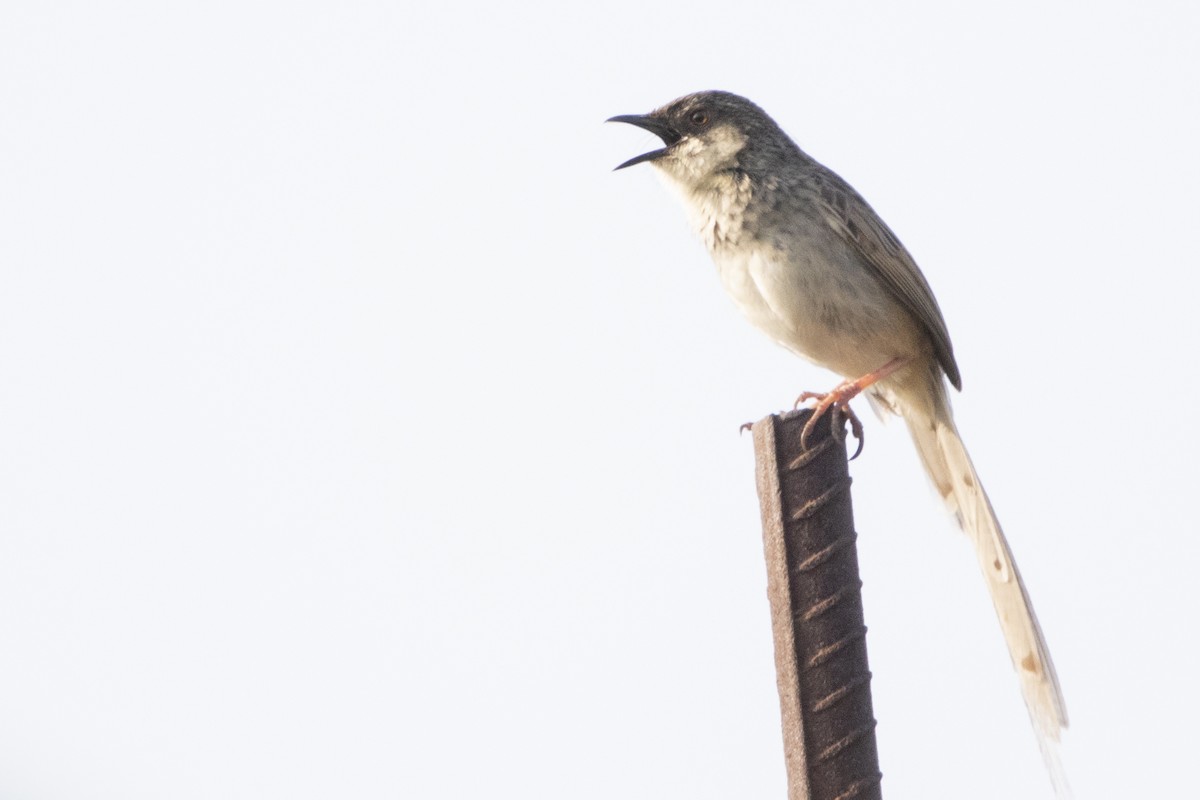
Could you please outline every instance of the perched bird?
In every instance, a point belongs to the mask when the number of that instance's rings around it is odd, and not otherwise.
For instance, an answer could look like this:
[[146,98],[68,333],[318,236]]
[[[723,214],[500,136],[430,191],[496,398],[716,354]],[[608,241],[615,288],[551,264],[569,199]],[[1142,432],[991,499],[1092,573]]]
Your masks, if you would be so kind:
[[707,91],[682,97],[648,114],[615,116],[608,121],[632,124],[656,134],[665,146],[628,160],[617,170],[647,161],[660,171],[680,194],[689,215],[714,260],[722,284],[744,315],[781,346],[847,379],[830,393],[801,395],[818,401],[810,426],[825,412],[848,411],[848,401],[864,390],[877,410],[903,417],[929,478],[975,547],[1043,753],[1059,794],[1068,793],[1054,746],[1069,721],[1050,654],[1007,541],[953,421],[945,380],[961,390],[961,378],[943,316],[928,284],[910,254],[864,199],[847,182],[803,152],[763,110],[747,99],[727,92]]

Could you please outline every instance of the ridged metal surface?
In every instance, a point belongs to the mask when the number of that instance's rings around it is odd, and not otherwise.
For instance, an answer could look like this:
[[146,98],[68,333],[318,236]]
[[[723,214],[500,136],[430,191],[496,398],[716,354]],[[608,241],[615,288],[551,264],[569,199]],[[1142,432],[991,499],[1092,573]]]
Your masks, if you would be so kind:
[[807,450],[801,449],[800,434],[810,412],[805,410],[764,418],[753,425],[760,501],[762,508],[764,537],[790,800],[873,800],[882,796],[870,688],[866,641],[845,442],[834,438],[829,425],[816,424]]

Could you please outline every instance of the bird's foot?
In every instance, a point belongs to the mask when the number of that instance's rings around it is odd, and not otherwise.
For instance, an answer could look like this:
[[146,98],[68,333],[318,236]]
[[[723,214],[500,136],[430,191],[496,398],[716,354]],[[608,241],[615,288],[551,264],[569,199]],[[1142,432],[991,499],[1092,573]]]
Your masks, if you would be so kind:
[[878,369],[855,380],[844,381],[828,393],[804,392],[796,399],[795,408],[809,400],[817,400],[813,408],[813,413],[801,432],[801,447],[806,449],[809,436],[820,417],[832,408],[836,412],[830,415],[834,439],[842,440],[842,418],[850,423],[852,433],[859,443],[851,461],[861,454],[864,443],[862,423],[849,407],[849,401],[871,385],[887,377],[908,363],[909,359],[898,357],[890,360]]
[[862,423],[849,405],[849,401],[862,390],[854,382],[846,381],[827,393],[805,391],[798,397],[795,404],[797,408],[803,403],[812,400],[816,401],[812,414],[801,432],[801,449],[808,449],[808,440],[819,419],[832,409],[830,416],[832,436],[841,442],[844,436],[842,420],[849,422],[852,434],[857,441],[857,448],[849,460],[853,460],[861,454],[864,444],[864,431]]

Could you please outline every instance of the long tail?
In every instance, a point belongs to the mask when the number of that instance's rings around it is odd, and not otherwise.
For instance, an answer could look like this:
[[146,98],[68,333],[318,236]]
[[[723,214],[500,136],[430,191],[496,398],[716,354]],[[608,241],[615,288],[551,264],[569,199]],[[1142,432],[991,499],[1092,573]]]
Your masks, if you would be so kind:
[[1061,732],[1068,724],[1067,712],[1049,651],[1008,543],[952,419],[944,394],[933,413],[934,419],[910,413],[904,415],[918,452],[929,477],[962,528],[972,541],[1004,634],[1013,664],[1018,674],[1024,699],[1039,739],[1039,743],[1058,796],[1067,798],[1071,794],[1056,751]]

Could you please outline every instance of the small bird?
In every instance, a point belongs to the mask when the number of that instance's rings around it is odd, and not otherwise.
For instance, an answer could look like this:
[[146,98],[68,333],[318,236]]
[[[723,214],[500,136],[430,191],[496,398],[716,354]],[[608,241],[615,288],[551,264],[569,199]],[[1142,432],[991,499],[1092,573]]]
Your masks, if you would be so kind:
[[[878,412],[896,414],[904,418],[929,479],[974,544],[1056,792],[1069,793],[1054,747],[1069,720],[1050,654],[1006,538],[953,421],[945,380],[961,391],[961,378],[943,316],[927,282],[905,247],[862,197],[842,178],[804,153],[762,109],[743,97],[718,90],[684,96],[646,115],[621,115],[608,121],[632,124],[656,134],[665,146],[625,161],[618,170],[648,161],[680,193],[689,216],[711,254],[724,287],[746,318],[785,348],[847,379],[829,393],[800,395],[818,402],[807,429],[824,413],[847,412],[850,399],[864,391]],[[861,429],[849,414],[861,445]]]

